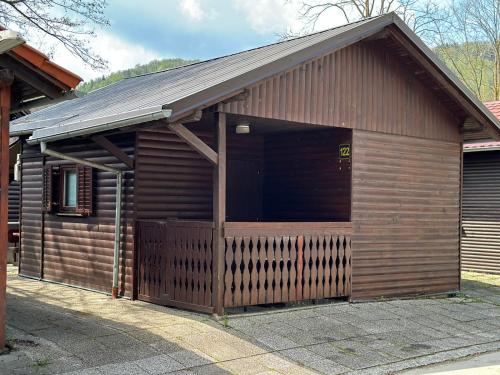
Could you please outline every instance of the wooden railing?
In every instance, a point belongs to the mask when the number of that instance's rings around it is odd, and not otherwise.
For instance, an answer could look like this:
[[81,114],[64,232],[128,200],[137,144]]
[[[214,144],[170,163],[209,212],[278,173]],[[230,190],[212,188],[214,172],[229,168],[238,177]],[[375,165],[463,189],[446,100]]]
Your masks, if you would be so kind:
[[196,221],[169,221],[165,222],[139,221],[136,224],[136,241],[138,253],[138,297],[143,300],[200,311],[213,312],[212,293],[213,236],[213,223]]
[[346,297],[350,295],[351,285],[351,241],[352,227],[350,223],[257,223],[226,222],[224,226],[225,247],[224,300],[224,307],[230,307],[277,303],[336,297]]

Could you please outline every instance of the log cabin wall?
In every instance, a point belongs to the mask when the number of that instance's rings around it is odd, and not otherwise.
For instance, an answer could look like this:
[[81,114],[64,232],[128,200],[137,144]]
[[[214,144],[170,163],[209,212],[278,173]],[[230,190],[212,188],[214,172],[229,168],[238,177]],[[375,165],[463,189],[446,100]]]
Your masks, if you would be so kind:
[[461,244],[461,252],[462,269],[477,272],[486,272],[500,275],[500,151],[482,151],[480,152],[464,152],[464,178],[462,206],[463,210],[463,232]]
[[[88,217],[74,217],[42,213],[42,176],[43,160],[39,152],[39,146],[25,146],[23,151],[22,168],[22,202],[21,213],[22,217],[20,274],[106,292],[111,292],[114,245],[114,226],[116,179],[112,173],[94,170],[94,194],[95,214]],[[48,145],[53,149],[72,156],[86,159],[115,168],[125,170],[123,182],[122,227],[119,285],[119,290],[129,297],[132,291],[132,272],[134,243],[133,238],[133,198],[134,172],[101,147],[90,141],[67,141]],[[134,156],[134,144],[135,138],[133,134],[109,137],[109,139],[130,156]],[[45,157],[45,165],[64,165],[73,163],[49,157]]]
[[353,136],[353,197],[352,218],[354,233],[352,242],[353,252],[352,298],[357,299],[401,295],[455,291],[459,289],[459,249],[461,150],[460,143],[440,141],[355,130]]
[[22,163],[21,182],[21,199],[20,214],[21,218],[20,225],[21,232],[20,241],[20,254],[19,273],[24,276],[40,278],[41,274],[42,232],[42,209],[43,161],[38,147],[31,147],[24,144],[21,159]]
[[[138,220],[196,219],[201,220],[212,220],[212,191],[213,187],[212,178],[213,170],[212,165],[189,146],[186,142],[170,131],[163,129],[137,131],[136,166],[136,214]],[[213,136],[210,132],[193,130],[196,134],[209,144],[213,143]]]
[[20,185],[18,181],[11,181],[9,185],[8,198],[8,222],[19,222],[20,198]]
[[339,158],[339,144],[351,144],[351,132],[336,129],[284,134],[279,134],[267,137],[265,143],[264,194],[265,221],[350,221],[351,193],[351,167],[350,158]]
[[264,137],[259,134],[253,134],[239,135],[234,133],[233,129],[229,129],[227,136],[227,177],[226,200],[226,215],[227,221],[263,221],[267,219],[264,212],[264,175],[265,171],[264,162]]

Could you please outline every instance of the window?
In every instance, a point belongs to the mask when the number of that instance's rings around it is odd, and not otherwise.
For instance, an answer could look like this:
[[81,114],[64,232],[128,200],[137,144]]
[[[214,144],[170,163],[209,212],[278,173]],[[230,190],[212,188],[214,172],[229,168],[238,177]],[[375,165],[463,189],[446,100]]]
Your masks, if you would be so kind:
[[93,214],[93,171],[90,167],[79,165],[64,165],[60,166],[48,166],[44,168],[43,175],[43,199],[42,203],[43,211],[47,213],[58,214],[72,214],[82,216],[88,216]]
[[66,209],[76,209],[77,201],[77,176],[76,169],[70,169],[64,171],[63,178],[63,187],[64,185],[63,194],[63,207]]

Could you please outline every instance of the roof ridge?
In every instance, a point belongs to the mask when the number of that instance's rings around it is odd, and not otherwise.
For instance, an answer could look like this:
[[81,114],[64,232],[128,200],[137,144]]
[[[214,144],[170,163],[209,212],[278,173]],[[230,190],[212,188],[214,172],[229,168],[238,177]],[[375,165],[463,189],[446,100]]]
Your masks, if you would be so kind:
[[166,69],[154,72],[145,73],[138,75],[124,78],[125,80],[130,79],[157,74],[165,72],[201,64],[237,55],[244,53],[261,49],[285,43],[292,41],[301,39],[312,36],[321,34],[347,26],[354,25],[363,22],[367,21],[387,15],[388,14],[384,14],[361,19],[353,22],[347,23],[331,28],[295,37],[289,39],[283,40],[256,47],[245,50],[232,53],[192,63],[176,67]]

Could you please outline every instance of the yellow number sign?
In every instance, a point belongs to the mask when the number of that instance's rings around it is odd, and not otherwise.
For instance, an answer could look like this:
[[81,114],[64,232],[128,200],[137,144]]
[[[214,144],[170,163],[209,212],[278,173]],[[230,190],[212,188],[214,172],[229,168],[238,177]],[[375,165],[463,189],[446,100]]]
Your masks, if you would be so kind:
[[349,144],[343,144],[339,145],[339,157],[342,158],[350,158],[351,154],[351,145]]

